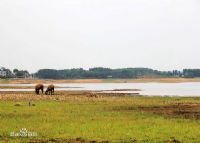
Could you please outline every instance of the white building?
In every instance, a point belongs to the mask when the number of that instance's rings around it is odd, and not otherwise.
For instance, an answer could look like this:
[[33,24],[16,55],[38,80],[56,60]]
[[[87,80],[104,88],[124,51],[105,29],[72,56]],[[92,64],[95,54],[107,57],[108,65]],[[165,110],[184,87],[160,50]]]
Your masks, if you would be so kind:
[[1,69],[0,70],[0,77],[6,77],[7,76],[7,72],[5,70]]

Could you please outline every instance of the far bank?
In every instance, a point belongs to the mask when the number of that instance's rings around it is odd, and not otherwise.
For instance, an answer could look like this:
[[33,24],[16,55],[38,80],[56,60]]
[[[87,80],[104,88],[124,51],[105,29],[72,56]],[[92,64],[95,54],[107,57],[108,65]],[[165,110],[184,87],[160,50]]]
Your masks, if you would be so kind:
[[53,79],[0,79],[0,84],[28,84],[45,83],[47,84],[52,83],[144,83],[151,82],[168,83],[175,83],[192,82],[200,82],[200,78],[138,78],[136,79],[61,79],[57,80]]

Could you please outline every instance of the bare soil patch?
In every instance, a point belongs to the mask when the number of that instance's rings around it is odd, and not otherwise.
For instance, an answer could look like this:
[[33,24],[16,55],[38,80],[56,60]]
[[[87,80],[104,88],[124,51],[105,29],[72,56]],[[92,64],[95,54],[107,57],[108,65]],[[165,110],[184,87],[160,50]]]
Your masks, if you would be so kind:
[[98,142],[94,140],[90,141],[85,140],[81,138],[72,139],[68,139],[54,138],[55,139],[51,139],[45,140],[46,139],[42,140],[43,139],[39,140],[32,140],[28,143],[51,143],[49,142],[54,143],[109,143],[109,141],[102,141]]
[[186,103],[179,103],[177,104],[165,106],[160,106],[144,107],[139,107],[137,108],[143,112],[147,112],[159,115],[163,115],[169,117],[179,117],[187,119],[193,119],[200,120],[200,104],[194,103],[189,104],[191,103],[184,104]]

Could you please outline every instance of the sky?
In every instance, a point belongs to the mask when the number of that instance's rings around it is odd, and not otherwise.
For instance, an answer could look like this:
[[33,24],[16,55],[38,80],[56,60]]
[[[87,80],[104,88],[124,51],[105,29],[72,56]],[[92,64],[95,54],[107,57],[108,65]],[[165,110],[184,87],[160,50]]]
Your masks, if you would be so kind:
[[186,68],[200,68],[200,0],[16,0],[0,0],[0,66],[12,69],[15,68],[28,70],[35,73],[38,69],[48,68],[55,69],[82,68],[87,69],[91,67],[107,67],[114,68],[137,67],[146,67],[161,70],[171,70],[176,69],[180,70]]

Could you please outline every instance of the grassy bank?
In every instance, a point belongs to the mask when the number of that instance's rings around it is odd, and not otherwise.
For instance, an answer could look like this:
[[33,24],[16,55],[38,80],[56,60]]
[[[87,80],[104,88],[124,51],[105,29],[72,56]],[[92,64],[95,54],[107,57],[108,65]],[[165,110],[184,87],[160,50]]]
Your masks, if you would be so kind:
[[141,83],[152,82],[169,83],[174,83],[191,82],[200,82],[200,78],[139,78],[137,79],[65,79],[60,80],[42,79],[0,79],[0,84],[28,84],[45,83],[47,84],[52,83]]
[[[51,142],[62,142],[66,141],[77,142],[81,141],[85,142],[94,141],[100,142],[104,141],[115,142],[148,142],[152,143],[159,142],[167,142],[180,141],[186,143],[200,142],[200,115],[200,102],[199,98],[157,97],[129,96],[105,96],[97,95],[93,96],[93,93],[79,91],[69,92],[58,92],[57,95],[51,96],[37,96],[30,92],[8,92],[0,93],[0,141],[19,142],[26,142],[30,141],[34,142]],[[28,138],[10,137],[9,133],[13,131],[18,131],[22,128],[26,128],[27,130],[37,132],[38,136],[36,137]],[[31,99],[33,106],[28,107],[28,103]]]

